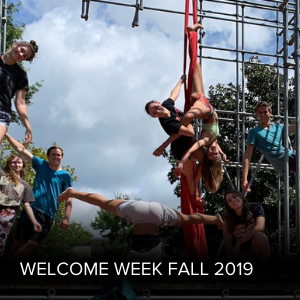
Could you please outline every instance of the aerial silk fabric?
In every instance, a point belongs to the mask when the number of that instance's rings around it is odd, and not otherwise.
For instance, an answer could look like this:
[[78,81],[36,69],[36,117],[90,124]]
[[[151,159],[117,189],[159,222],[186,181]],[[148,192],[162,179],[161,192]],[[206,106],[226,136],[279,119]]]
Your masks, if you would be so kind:
[[[208,262],[209,258],[204,228],[204,224],[195,224],[183,226],[186,247],[190,260],[195,261]],[[190,108],[190,97],[192,88],[193,76],[195,72],[197,60],[197,32],[187,32],[186,27],[188,26],[189,16],[189,4],[190,0],[186,0],[185,17],[185,25],[184,48],[184,74],[186,69],[187,51],[187,39],[189,42],[189,54],[190,60],[187,83],[185,83],[185,101],[184,112],[187,112]],[[181,175],[181,211],[185,214],[189,214],[197,212],[200,213],[204,213],[204,207],[197,206],[191,201],[194,196],[189,193],[185,176]],[[193,24],[197,23],[197,7],[196,0],[192,0],[193,4]]]

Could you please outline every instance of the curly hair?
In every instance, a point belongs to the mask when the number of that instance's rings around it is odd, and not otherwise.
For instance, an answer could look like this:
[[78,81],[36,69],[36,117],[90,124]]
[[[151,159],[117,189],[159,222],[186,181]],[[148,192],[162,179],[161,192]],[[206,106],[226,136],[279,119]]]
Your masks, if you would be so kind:
[[23,179],[25,179],[25,172],[26,164],[22,157],[18,155],[11,155],[7,160],[6,164],[3,170],[10,181],[14,184],[18,184],[19,182],[19,178],[16,174],[11,168],[11,164],[12,160],[16,158],[17,157],[21,159],[23,163],[23,166],[21,171],[20,172],[20,177]]
[[219,156],[217,160],[213,161],[214,160],[209,160],[207,155],[205,154],[202,161],[202,178],[204,183],[206,187],[211,193],[215,193],[218,190],[223,179],[222,164],[221,157]]
[[[247,226],[249,221],[250,211],[249,204],[247,199],[243,194],[236,190],[227,190],[224,195],[223,201],[225,210],[224,219],[227,222],[228,226],[228,231],[232,233],[237,225],[241,222]],[[231,193],[243,200],[242,215],[238,216],[234,210],[230,208],[230,207],[226,199],[226,196],[230,193]]]

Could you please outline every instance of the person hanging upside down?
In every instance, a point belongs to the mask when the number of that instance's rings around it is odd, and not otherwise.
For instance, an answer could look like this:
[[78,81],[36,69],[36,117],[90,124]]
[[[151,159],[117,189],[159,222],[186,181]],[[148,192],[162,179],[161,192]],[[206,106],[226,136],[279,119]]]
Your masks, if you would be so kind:
[[[127,200],[119,199],[109,200],[98,194],[78,191],[72,188],[68,188],[58,196],[57,201],[60,202],[72,197],[87,203],[98,206],[103,209],[126,220],[130,224],[134,224],[133,237],[133,248],[136,252],[130,252],[130,259],[135,260],[134,256],[139,256],[144,252],[152,254],[161,248],[161,243],[159,237],[159,228],[167,226],[181,226],[193,224],[211,223],[217,225],[218,229],[223,229],[223,221],[220,215],[218,214],[214,216],[195,213],[188,215],[182,213],[168,207],[157,202],[151,202],[139,200]],[[144,259],[148,256],[142,255]]]
[[[212,192],[216,192],[219,187],[223,177],[222,172],[222,164],[221,159],[226,162],[228,161],[225,155],[217,143],[217,138],[219,134],[218,115],[205,97],[202,73],[200,64],[197,62],[195,72],[193,76],[193,83],[191,96],[192,108],[185,114],[174,106],[180,92],[181,86],[185,79],[184,74],[172,91],[169,98],[162,103],[155,100],[148,102],[145,107],[146,112],[154,118],[159,118],[160,123],[164,130],[170,137],[159,147],[152,153],[156,156],[160,156],[168,145],[171,143],[171,150],[173,155],[176,160],[181,161],[175,171],[175,175],[179,176],[181,172],[186,176],[189,192],[195,196],[196,204],[201,205],[205,205],[205,201],[200,202],[196,192],[199,180],[202,177],[207,189]],[[193,119],[203,119],[203,127],[199,142],[193,138],[195,134],[192,124]],[[187,27],[189,34],[197,34],[197,30],[203,27],[198,23],[191,26]],[[190,158],[191,155],[199,161],[198,170],[194,173],[193,163]]]

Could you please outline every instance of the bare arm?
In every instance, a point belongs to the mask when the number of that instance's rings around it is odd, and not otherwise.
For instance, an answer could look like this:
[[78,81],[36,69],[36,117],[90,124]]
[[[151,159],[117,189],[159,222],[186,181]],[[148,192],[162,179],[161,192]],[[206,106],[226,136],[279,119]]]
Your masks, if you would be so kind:
[[233,256],[237,256],[237,253],[233,245],[232,246],[233,237],[232,233],[228,231],[228,226],[227,221],[224,221],[223,230],[223,234],[224,246],[225,250],[229,255]]
[[247,241],[252,239],[257,232],[263,232],[265,228],[265,218],[261,216],[262,217],[257,217],[255,220],[255,226],[249,231],[240,239],[238,240],[234,246],[234,248],[238,251],[243,243],[247,242]]
[[250,187],[248,186],[248,182],[247,177],[248,179],[248,174],[250,166],[250,164],[254,148],[254,145],[248,145],[246,151],[244,155],[243,162],[242,182],[242,188],[248,192],[251,191]]
[[170,96],[168,97],[170,98],[174,101],[176,101],[180,93],[181,87],[181,86],[185,81],[185,75],[182,75],[180,79],[176,85],[171,92]]
[[26,104],[25,100],[26,92],[25,90],[18,90],[16,93],[16,97],[15,106],[19,116],[22,123],[26,129],[25,136],[25,145],[30,143],[32,140],[32,135],[31,128],[27,112]]
[[158,156],[160,156],[167,147],[174,141],[179,137],[182,135],[189,136],[194,136],[194,131],[193,127],[190,123],[189,126],[185,127],[181,125],[179,132],[176,134],[174,133],[153,152],[153,155]]
[[181,162],[183,165],[192,154],[194,152],[200,148],[201,148],[206,145],[207,142],[209,142],[209,138],[206,138],[199,140],[194,143],[192,147],[188,150],[182,158],[181,161]]
[[66,201],[65,210],[65,216],[64,216],[62,221],[61,224],[62,229],[67,229],[69,225],[69,221],[72,209],[72,198],[68,198]]
[[223,162],[229,162],[229,160],[228,160],[226,155],[222,150],[218,143],[217,144],[218,151],[221,157]]
[[43,231],[42,230],[42,227],[37,221],[35,217],[31,207],[29,203],[27,202],[25,203],[24,204],[24,208],[28,217],[32,223],[34,227],[34,231],[39,232]]
[[[208,139],[209,138],[205,138],[195,142],[191,148],[187,151],[186,152],[179,163],[178,164],[177,168],[173,171],[176,176],[180,176],[182,172],[183,167],[185,163],[194,152],[200,149],[205,145],[207,141],[204,139]],[[200,179],[202,176],[202,161],[204,153],[205,152],[201,152],[200,154],[200,156],[198,152],[197,155],[193,155],[199,160],[199,164],[197,168],[198,175],[195,176]]]
[[6,132],[5,136],[8,141],[13,148],[24,158],[27,162],[32,163],[32,159],[33,155],[19,142],[13,138],[8,134]]

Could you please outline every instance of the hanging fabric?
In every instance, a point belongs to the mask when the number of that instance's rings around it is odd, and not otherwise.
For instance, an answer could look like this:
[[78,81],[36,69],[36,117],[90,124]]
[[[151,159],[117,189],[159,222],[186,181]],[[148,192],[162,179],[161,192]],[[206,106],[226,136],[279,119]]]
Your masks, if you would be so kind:
[[[197,60],[197,32],[193,31],[187,33],[187,28],[189,21],[189,4],[190,0],[186,0],[185,14],[184,49],[184,59],[183,72],[185,75],[187,56],[187,41],[189,41],[189,53],[190,61],[187,81],[184,85],[185,89],[185,102],[184,111],[185,113],[191,108],[190,97],[192,88],[193,76],[195,72]],[[197,261],[208,262],[209,258],[205,234],[204,228],[204,224],[194,224],[192,225],[188,225],[183,227],[184,234],[187,251],[189,256],[192,261]],[[181,180],[181,211],[186,214],[196,213],[194,212],[204,213],[204,207],[195,206],[191,198],[195,196],[190,194],[187,185],[186,178],[182,173]],[[197,5],[196,0],[192,0],[193,4],[193,24],[197,23]],[[195,161],[192,157],[194,165],[194,173],[195,171]]]

